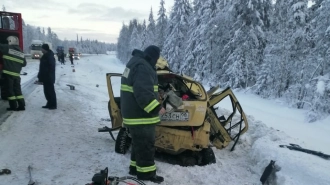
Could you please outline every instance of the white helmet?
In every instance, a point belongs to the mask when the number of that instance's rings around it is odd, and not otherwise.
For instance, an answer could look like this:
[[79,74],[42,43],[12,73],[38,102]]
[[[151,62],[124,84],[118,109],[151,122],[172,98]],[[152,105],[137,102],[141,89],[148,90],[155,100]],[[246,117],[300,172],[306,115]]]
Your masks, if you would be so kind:
[[7,39],[9,45],[19,45],[19,41],[18,37],[14,36],[9,36]]

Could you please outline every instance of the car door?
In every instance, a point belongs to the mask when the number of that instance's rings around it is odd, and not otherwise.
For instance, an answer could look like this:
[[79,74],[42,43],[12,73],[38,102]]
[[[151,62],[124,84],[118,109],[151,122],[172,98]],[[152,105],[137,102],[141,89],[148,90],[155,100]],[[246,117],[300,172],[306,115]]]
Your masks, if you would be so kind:
[[122,117],[120,109],[120,93],[114,94],[114,89],[116,89],[120,92],[120,82],[122,74],[116,73],[107,73],[106,76],[107,84],[109,99],[108,105],[108,109],[110,116],[112,125],[112,129],[114,129],[118,128],[122,126]]
[[229,144],[229,142],[233,140],[238,139],[241,134],[245,133],[248,129],[248,124],[246,116],[241,106],[236,97],[230,88],[227,88],[221,91],[214,90],[219,88],[217,87],[214,89],[209,90],[208,95],[209,100],[208,101],[208,109],[207,113],[210,120],[212,129],[211,136],[213,132],[214,138],[213,144],[220,148],[224,147]]

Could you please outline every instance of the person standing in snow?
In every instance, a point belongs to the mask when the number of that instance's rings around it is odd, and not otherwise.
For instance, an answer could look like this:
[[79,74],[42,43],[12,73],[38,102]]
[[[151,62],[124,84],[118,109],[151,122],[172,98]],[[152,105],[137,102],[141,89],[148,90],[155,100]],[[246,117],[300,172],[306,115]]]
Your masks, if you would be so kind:
[[74,66],[73,59],[73,53],[69,53],[69,58],[72,66],[73,64]]
[[64,66],[65,64],[65,58],[64,51],[62,51],[61,54],[61,58],[60,59]]
[[19,41],[18,37],[14,36],[10,36],[7,38],[8,44],[0,44],[0,51],[2,54],[3,63],[2,78],[4,78],[4,85],[6,93],[7,98],[9,102],[9,108],[6,110],[16,111],[25,110],[25,101],[21,89],[21,81],[20,74],[22,67],[25,67],[27,63],[24,54],[19,46]]
[[42,47],[43,56],[40,59],[38,78],[39,82],[43,84],[44,92],[45,97],[47,101],[47,103],[44,107],[43,105],[42,108],[55,109],[57,109],[57,102],[55,90],[54,86],[55,80],[55,64],[56,62],[53,51],[49,49],[49,45],[47,44],[43,44]]
[[126,67],[121,79],[121,110],[124,125],[129,129],[132,139],[132,147],[131,160],[129,168],[129,175],[137,175],[137,178],[141,180],[147,180],[158,183],[163,182],[164,178],[160,176],[156,175],[156,166],[154,161],[155,149],[154,145],[155,143],[155,125],[161,122],[159,115],[165,114],[165,110],[158,101],[158,79],[155,66],[160,56],[160,49],[156,46],[150,45],[143,51],[135,49],[132,53],[132,57],[126,66]]

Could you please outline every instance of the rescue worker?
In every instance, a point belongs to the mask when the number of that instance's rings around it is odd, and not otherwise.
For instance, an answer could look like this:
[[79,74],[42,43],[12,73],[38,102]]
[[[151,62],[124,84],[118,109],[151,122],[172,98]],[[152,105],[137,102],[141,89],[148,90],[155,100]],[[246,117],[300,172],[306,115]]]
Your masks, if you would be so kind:
[[20,111],[21,110],[25,110],[25,101],[21,89],[21,83],[20,85],[21,80],[20,75],[22,67],[25,67],[27,63],[25,59],[24,54],[19,46],[19,41],[18,37],[14,36],[10,36],[7,38],[8,44],[0,44],[0,50],[3,55],[3,68],[2,75],[4,79],[4,84],[6,91],[7,98],[9,102],[9,107],[7,110],[15,111],[14,110]]
[[155,128],[156,124],[160,123],[160,119],[159,114],[164,114],[165,110],[158,101],[158,80],[155,66],[160,54],[160,49],[156,46],[150,45],[143,51],[135,49],[132,53],[133,56],[127,64],[121,79],[121,110],[124,125],[129,129],[132,139],[132,145],[131,162],[129,168],[129,174],[138,176],[136,177],[141,180],[148,180],[157,183],[163,182],[164,178],[160,176],[156,175],[156,166],[154,160],[155,150],[154,146],[155,142]]
[[1,95],[1,99],[6,100],[7,100],[6,92],[5,88],[4,84],[5,85],[4,77],[2,76],[3,64],[3,60],[2,56],[3,56],[1,52],[0,53],[0,87],[1,93],[0,91]]
[[56,61],[52,49],[51,51],[48,44],[43,44],[42,47],[43,56],[41,57],[40,61],[38,77],[39,83],[43,83],[44,94],[47,101],[46,105],[41,107],[43,108],[50,109],[57,109],[57,101],[56,94],[54,86],[55,80],[55,65]]

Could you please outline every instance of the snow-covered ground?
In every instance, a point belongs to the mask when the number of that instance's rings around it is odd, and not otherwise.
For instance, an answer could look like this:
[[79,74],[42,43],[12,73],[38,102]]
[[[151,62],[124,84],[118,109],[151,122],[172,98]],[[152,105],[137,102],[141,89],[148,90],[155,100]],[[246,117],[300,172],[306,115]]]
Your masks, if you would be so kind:
[[34,77],[38,74],[39,64],[40,63],[39,60],[35,59],[27,58],[27,64],[26,66],[22,68],[21,74],[27,73],[25,75],[21,75],[21,84],[23,84],[30,80],[30,79]]
[[305,143],[301,146],[307,147],[314,150],[319,150],[325,153],[330,154],[330,142],[329,138],[330,128],[330,116],[322,120],[312,123],[308,123],[305,119],[306,110],[302,110],[286,107],[284,103],[278,100],[268,100],[262,99],[254,94],[246,93],[242,92],[235,92],[235,94],[239,100],[243,108],[248,115],[253,115],[257,119],[261,121],[267,125],[267,126],[275,128],[284,132],[294,138],[299,139]]
[[[38,86],[30,95],[26,96],[27,111],[23,112],[14,112],[0,127],[0,169],[7,168],[12,169],[12,175],[1,175],[1,184],[26,184],[29,179],[27,168],[30,164],[33,168],[32,177],[42,185],[62,185],[85,184],[91,181],[93,174],[108,166],[109,174],[115,176],[128,176],[129,154],[121,155],[114,152],[114,142],[108,133],[99,133],[97,129],[104,126],[110,126],[110,122],[101,121],[102,118],[109,118],[107,107],[108,97],[105,73],[111,72],[122,73],[124,66],[112,55],[99,55],[97,56],[83,56],[80,61],[75,60],[75,73],[70,65],[60,65],[57,61],[57,80],[55,85],[58,103],[58,110],[48,110],[40,108],[46,103],[43,93],[42,86]],[[288,108],[271,100],[265,100],[253,95],[240,92],[234,92],[248,117],[249,129],[240,139],[234,151],[230,152],[231,145],[222,150],[214,149],[218,163],[202,167],[183,167],[156,161],[159,175],[165,176],[165,184],[199,184],[253,185],[261,184],[259,179],[264,169],[272,159],[282,168],[277,173],[276,184],[291,185],[330,185],[330,162],[319,157],[308,154],[279,147],[278,145],[293,143],[330,154],[328,141],[330,137],[327,133],[329,129],[329,119],[317,123],[309,124],[303,121],[303,111]],[[22,78],[22,82],[29,81],[38,70],[38,62],[34,61],[21,71],[30,74]],[[119,93],[120,80],[116,79],[112,85],[116,86],[115,94]],[[67,84],[75,85],[75,90],[70,90]]]

